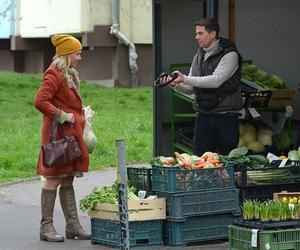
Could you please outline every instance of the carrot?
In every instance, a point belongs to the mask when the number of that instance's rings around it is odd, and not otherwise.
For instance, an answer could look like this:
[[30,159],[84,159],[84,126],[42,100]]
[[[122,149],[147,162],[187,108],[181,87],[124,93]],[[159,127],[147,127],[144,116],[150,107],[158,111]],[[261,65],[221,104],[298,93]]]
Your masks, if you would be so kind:
[[221,162],[219,160],[209,159],[211,160],[207,160],[206,163],[218,164]]
[[218,163],[220,164],[215,164],[216,169],[217,168],[220,168],[224,166],[224,164],[222,163]]
[[198,160],[193,161],[195,162],[195,164],[206,162],[205,161],[205,159],[201,158]]
[[205,162],[200,162],[202,163],[195,164],[195,168],[203,168],[203,166],[207,163]]
[[181,156],[178,152],[174,152],[175,155],[178,161],[180,160],[183,164],[183,166],[181,167],[188,168],[189,168],[190,165],[185,158]]
[[200,165],[195,165],[195,169],[202,169],[204,167]]

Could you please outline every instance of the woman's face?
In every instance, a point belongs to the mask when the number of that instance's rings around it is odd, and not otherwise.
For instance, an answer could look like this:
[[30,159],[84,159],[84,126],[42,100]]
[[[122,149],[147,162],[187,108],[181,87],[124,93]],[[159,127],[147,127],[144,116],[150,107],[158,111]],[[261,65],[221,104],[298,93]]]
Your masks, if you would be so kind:
[[79,52],[75,52],[69,55],[70,64],[70,68],[71,67],[77,68],[76,67],[78,63],[81,59],[81,51],[77,51]]

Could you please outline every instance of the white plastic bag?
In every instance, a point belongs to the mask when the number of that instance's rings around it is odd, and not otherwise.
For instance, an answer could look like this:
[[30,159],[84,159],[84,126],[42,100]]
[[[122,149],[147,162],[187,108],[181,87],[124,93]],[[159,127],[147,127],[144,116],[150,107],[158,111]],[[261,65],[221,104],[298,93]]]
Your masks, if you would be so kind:
[[89,154],[91,154],[94,150],[96,146],[97,140],[97,138],[92,129],[92,118],[95,112],[91,109],[89,105],[83,108],[83,109],[85,117],[85,125],[83,133],[83,138],[84,142],[88,149]]

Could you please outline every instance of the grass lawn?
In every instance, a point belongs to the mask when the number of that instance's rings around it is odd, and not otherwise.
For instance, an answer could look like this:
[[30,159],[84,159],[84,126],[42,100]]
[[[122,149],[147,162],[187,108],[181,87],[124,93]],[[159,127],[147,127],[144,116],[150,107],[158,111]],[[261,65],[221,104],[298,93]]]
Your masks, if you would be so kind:
[[[89,85],[82,81],[81,86],[81,93],[84,105],[90,105],[95,112],[93,119],[93,129],[98,139],[98,143],[96,149],[90,157],[90,169],[99,169],[110,166],[116,166],[116,139],[125,139],[126,163],[140,163],[149,162],[152,156],[152,142],[153,126],[152,103],[152,87],[146,87],[135,89],[113,88],[114,89]],[[36,165],[40,145],[41,127],[41,113],[34,108],[33,104],[35,95],[41,80],[42,75],[20,74],[8,72],[0,72],[0,115],[1,119],[0,128],[0,183],[6,182],[36,175]]]

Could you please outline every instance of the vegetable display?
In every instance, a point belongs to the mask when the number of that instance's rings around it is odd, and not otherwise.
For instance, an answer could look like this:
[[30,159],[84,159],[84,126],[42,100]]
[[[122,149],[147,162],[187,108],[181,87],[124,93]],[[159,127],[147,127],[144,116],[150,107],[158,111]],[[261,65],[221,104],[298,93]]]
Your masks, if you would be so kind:
[[224,164],[220,161],[220,157],[217,153],[209,152],[205,152],[202,156],[190,155],[186,153],[181,154],[177,152],[174,152],[175,158],[171,157],[159,156],[152,159],[151,164],[153,165],[166,166],[175,167],[179,167],[182,169],[187,169],[187,170],[191,169],[214,168],[220,168],[224,166]]
[[[93,210],[97,202],[103,203],[116,204],[118,203],[118,185],[116,181],[112,186],[110,186],[96,187],[92,189],[91,193],[90,193],[80,200],[80,209],[84,212],[88,214]],[[128,199],[138,200],[139,199],[135,194],[135,187],[129,187],[127,191]]]
[[286,89],[288,88],[286,84],[284,83],[283,79],[278,76],[274,74],[273,75],[269,75],[268,73],[263,70],[258,68],[253,64],[244,64],[242,67],[242,78],[244,79],[255,83],[261,87],[265,89]]
[[272,144],[272,137],[274,133],[271,129],[267,128],[255,129],[257,128],[253,125],[247,122],[241,122],[239,126],[240,136],[239,141],[239,145],[237,146],[241,147],[245,146],[249,149],[250,149],[255,153],[259,153],[264,151],[265,150],[265,146],[271,146]]
[[248,151],[248,147],[237,147],[239,148],[234,149],[226,156],[220,155],[220,160],[223,162],[233,162],[237,164],[247,165],[248,170],[249,169],[261,169],[268,168],[269,166],[269,162],[267,158],[262,155],[247,155]]
[[299,219],[300,204],[293,201],[293,203],[289,203],[288,200],[284,200],[280,201],[276,200],[268,200],[264,202],[253,200],[245,200],[242,207],[243,218],[249,220],[273,221],[283,221],[291,219]]

